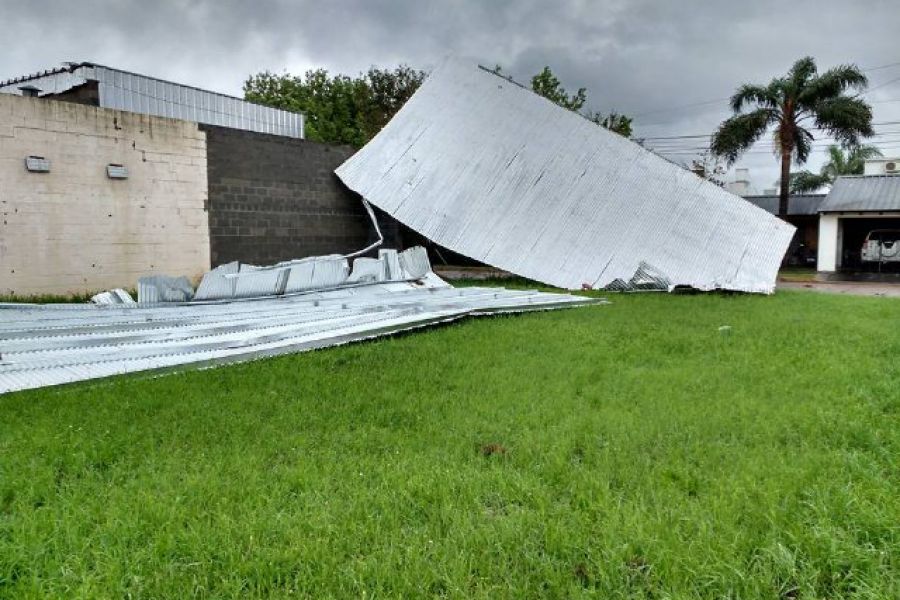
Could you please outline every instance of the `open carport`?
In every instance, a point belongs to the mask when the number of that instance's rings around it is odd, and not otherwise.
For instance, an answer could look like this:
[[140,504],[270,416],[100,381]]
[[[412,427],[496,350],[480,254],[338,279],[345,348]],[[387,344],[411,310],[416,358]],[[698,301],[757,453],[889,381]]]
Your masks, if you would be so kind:
[[862,260],[861,250],[867,235],[872,231],[883,230],[900,230],[900,175],[866,175],[839,177],[820,208],[818,260],[818,271],[827,273],[867,271],[900,272],[900,262],[874,262]]

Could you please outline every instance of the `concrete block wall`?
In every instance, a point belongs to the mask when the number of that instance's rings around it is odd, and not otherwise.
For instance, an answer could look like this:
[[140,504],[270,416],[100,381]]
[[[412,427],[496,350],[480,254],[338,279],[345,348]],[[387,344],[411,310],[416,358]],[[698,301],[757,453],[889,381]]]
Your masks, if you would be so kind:
[[[0,294],[61,294],[134,286],[139,276],[157,273],[198,276],[210,267],[207,203],[207,167],[205,134],[193,123],[63,102],[0,94]],[[24,159],[30,155],[40,155],[52,161],[50,173],[32,173],[25,170]],[[106,165],[123,164],[130,174],[127,180],[108,179]]]
[[210,245],[213,266],[236,260],[261,265],[307,256],[348,252],[362,248],[374,239],[375,234],[358,196],[343,185],[332,171],[353,153],[352,148],[251,132],[201,125],[207,135]]

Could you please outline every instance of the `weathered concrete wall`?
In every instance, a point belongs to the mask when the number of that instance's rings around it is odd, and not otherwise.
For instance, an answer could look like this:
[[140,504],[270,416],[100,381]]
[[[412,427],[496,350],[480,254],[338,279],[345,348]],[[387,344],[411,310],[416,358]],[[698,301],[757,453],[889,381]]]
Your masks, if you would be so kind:
[[214,266],[236,260],[249,263],[266,264],[313,255],[348,252],[362,248],[373,239],[375,234],[358,196],[343,185],[332,171],[353,153],[353,148],[203,125],[207,133],[211,259]]
[[[0,293],[30,294],[79,292],[134,286],[139,276],[155,273],[198,275],[209,268],[209,241],[206,209],[207,193],[205,134],[193,123],[122,112],[77,104],[0,94]],[[24,160],[27,155],[40,155],[52,161],[50,173],[32,173],[25,170]],[[123,164],[130,172],[127,180],[111,180],[106,175],[107,164]]]

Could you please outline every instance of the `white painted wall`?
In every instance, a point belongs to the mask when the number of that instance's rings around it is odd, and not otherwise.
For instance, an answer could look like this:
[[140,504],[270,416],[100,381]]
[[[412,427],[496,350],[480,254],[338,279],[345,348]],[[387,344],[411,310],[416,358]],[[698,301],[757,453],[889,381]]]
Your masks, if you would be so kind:
[[840,224],[838,215],[828,214],[822,214],[819,218],[819,231],[817,265],[817,270],[821,272],[834,272],[840,267],[840,250],[841,246],[840,233]]
[[[880,175],[896,173],[898,168],[900,165],[900,158],[892,158],[878,157],[880,158],[867,159],[864,163],[864,175]],[[894,163],[895,167],[893,171],[886,168],[889,163]]]
[[[210,268],[208,220],[205,205],[207,200],[206,135],[193,123],[56,101],[0,94],[0,293],[31,294],[49,293],[58,294],[135,286],[139,276],[157,273],[196,276]],[[40,155],[52,161],[50,173],[29,173],[23,164],[27,155]],[[106,164],[121,163],[130,171],[127,180],[110,180],[106,174]]]

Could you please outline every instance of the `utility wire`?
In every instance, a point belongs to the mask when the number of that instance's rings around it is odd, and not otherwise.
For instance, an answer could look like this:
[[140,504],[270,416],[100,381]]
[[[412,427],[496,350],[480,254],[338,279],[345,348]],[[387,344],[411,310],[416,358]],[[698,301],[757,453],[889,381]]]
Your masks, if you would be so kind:
[[[664,112],[669,112],[683,109],[709,105],[730,100],[730,97],[724,97],[715,99],[698,101],[676,106],[653,109],[636,113],[632,117],[636,117]],[[900,61],[867,68],[859,69],[863,72],[869,72],[894,67],[900,66]],[[900,77],[869,89],[868,91],[882,87],[896,81],[900,81]]]
[[[635,139],[642,140],[669,139],[699,138],[704,137],[709,138],[712,134],[710,133],[706,133],[702,134],[693,134],[670,136],[635,136]],[[885,121],[872,123],[874,127],[886,125],[900,125],[900,121]],[[810,127],[809,130],[822,130],[822,128],[814,127]]]

